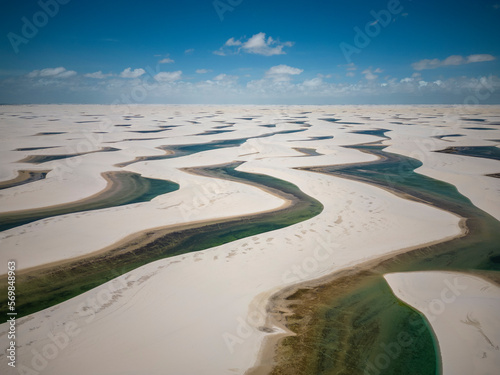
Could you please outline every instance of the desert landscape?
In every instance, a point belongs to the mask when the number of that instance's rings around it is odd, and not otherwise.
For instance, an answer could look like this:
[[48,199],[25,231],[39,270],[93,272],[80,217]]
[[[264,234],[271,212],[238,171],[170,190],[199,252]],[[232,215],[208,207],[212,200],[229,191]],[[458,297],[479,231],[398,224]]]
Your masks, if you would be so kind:
[[[446,374],[496,374],[500,365],[500,324],[497,318],[500,305],[500,178],[500,107],[448,105],[335,106],[289,105],[67,105],[0,105],[0,219],[0,264],[16,263],[16,327],[17,367],[8,367],[9,321],[0,325],[0,364],[3,374],[293,374],[344,373],[359,374],[410,373],[408,368]],[[7,267],[3,268],[0,298],[2,317],[8,316]]]

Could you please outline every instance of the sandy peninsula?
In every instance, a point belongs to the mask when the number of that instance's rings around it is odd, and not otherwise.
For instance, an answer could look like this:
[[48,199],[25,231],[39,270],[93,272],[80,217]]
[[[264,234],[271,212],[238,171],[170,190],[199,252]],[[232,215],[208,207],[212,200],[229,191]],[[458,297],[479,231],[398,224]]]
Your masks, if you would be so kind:
[[439,348],[442,359],[442,370],[444,375],[453,374],[496,374],[500,366],[500,324],[498,320],[498,311],[500,311],[500,289],[498,285],[476,276],[462,273],[442,272],[413,272],[384,275],[396,296],[425,315],[432,326],[439,343]]

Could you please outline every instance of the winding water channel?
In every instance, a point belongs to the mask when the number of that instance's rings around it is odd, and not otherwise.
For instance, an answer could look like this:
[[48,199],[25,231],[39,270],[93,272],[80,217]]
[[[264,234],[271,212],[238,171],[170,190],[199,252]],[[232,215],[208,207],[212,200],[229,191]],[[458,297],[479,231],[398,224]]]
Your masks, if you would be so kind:
[[[439,349],[430,326],[423,316],[398,300],[393,294],[383,278],[384,273],[424,270],[450,270],[474,273],[500,282],[500,222],[475,206],[452,185],[413,172],[423,164],[418,160],[383,151],[384,146],[367,145],[351,147],[380,157],[378,161],[341,166],[301,168],[313,172],[324,173],[365,182],[387,189],[405,198],[417,200],[451,212],[465,219],[467,230],[466,235],[446,242],[405,253],[338,273],[329,280],[314,286],[305,286],[275,297],[271,305],[271,314],[298,335],[284,338],[277,349],[276,364],[271,374],[439,374],[441,367]],[[412,344],[393,351],[390,362],[377,367],[377,357],[382,353],[387,354],[391,344],[397,343],[401,331],[408,335]],[[286,313],[284,306],[292,312]]]
[[[265,175],[242,172],[235,170],[242,163],[231,163],[229,164],[203,168],[189,168],[190,173],[236,181],[252,185],[279,196],[290,203],[273,211],[244,216],[236,218],[218,219],[209,222],[193,224],[189,223],[161,230],[149,231],[135,237],[127,243],[106,251],[84,257],[18,273],[16,282],[18,309],[20,315],[27,315],[51,306],[80,294],[125,273],[156,260],[201,250],[265,232],[282,228],[308,219],[317,215],[324,209],[320,202],[304,193],[295,184]],[[0,289],[0,312],[6,310],[6,286],[3,294]],[[5,281],[1,285],[8,285]],[[36,279],[36,283],[31,282]]]

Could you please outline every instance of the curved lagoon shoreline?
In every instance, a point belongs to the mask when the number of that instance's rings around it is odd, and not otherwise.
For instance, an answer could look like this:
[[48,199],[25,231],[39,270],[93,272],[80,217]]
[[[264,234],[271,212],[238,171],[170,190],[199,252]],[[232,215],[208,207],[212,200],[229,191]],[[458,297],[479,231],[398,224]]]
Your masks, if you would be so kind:
[[106,181],[106,187],[97,193],[89,197],[79,200],[62,204],[32,209],[0,213],[0,219],[2,223],[0,226],[0,232],[36,221],[60,215],[107,208],[148,201],[159,195],[165,194],[179,189],[179,185],[171,181],[145,178],[138,174],[124,171],[103,172],[101,175]]
[[[411,249],[403,249],[378,259],[341,271],[320,279],[299,284],[279,292],[272,297],[267,310],[272,311],[267,325],[284,328],[289,333],[269,337],[261,351],[260,358],[256,367],[247,372],[252,375],[269,374],[288,374],[294,368],[301,368],[302,374],[324,373],[316,367],[308,369],[301,360],[315,362],[314,357],[322,355],[322,361],[330,363],[330,359],[325,360],[327,343],[319,346],[317,354],[313,354],[311,342],[322,342],[319,338],[307,338],[314,330],[314,324],[303,322],[318,319],[315,317],[325,304],[331,304],[336,300],[347,299],[350,305],[353,297],[346,297],[360,292],[354,289],[350,291],[349,285],[362,285],[357,290],[370,289],[370,283],[380,283],[385,272],[395,272],[392,270],[413,270],[423,266],[422,259],[428,259],[428,264],[424,268],[440,267],[431,260],[439,257],[440,252],[453,252],[453,247],[466,248],[462,243],[460,247],[457,241],[465,237],[469,244],[483,238],[485,231],[491,233],[481,221],[484,217],[494,228],[500,229],[498,221],[470,204],[466,198],[463,202],[453,200],[453,189],[459,195],[453,186],[447,190],[442,182],[436,181],[438,187],[446,189],[435,197],[425,190],[433,181],[423,176],[417,178],[413,170],[421,165],[418,161],[409,159],[403,156],[382,151],[386,146],[371,145],[349,146],[377,156],[378,160],[371,162],[358,164],[300,168],[306,170],[333,175],[375,185],[403,198],[415,200],[451,212],[460,217],[461,234],[418,246]],[[346,362],[343,367],[337,353],[335,357],[336,371],[388,371],[397,373],[415,368],[414,354],[411,350],[403,360],[403,350],[398,358],[378,367],[373,364],[380,356],[359,358]],[[488,250],[482,252],[483,256],[476,254],[462,261],[451,267],[474,267],[500,269],[493,263],[485,267],[489,256]],[[403,326],[398,326],[393,335],[384,336],[377,342],[368,341],[370,346],[383,346],[385,342],[396,342],[397,332],[411,331],[408,327],[409,318],[404,318]],[[414,343],[425,334],[430,335],[426,339],[428,347],[435,339],[432,330],[422,314],[418,313],[421,327],[429,327],[429,333],[419,332],[411,339]],[[439,348],[436,347],[436,364],[420,373],[440,373],[440,361]],[[489,239],[490,248],[494,249],[498,238],[493,235],[494,239]],[[354,348],[341,348],[352,357]],[[340,303],[334,308],[343,310],[347,307]],[[383,310],[379,310],[375,319],[380,319]],[[397,368],[400,362],[404,362],[407,367]],[[385,323],[375,323],[381,330]],[[302,345],[310,347],[307,351],[300,349]],[[324,331],[320,330],[317,334],[324,337]],[[420,178],[427,182],[421,183],[415,180]],[[295,331],[290,331],[288,327],[295,327]],[[352,342],[344,336],[343,341]],[[307,346],[303,340],[309,340]],[[442,201],[447,196],[452,198]],[[408,309],[408,316],[413,313]],[[296,353],[303,353],[302,358]],[[337,293],[336,299],[331,297]],[[351,335],[357,334],[355,329]],[[363,352],[369,352],[367,347]],[[392,316],[386,321],[391,321]]]

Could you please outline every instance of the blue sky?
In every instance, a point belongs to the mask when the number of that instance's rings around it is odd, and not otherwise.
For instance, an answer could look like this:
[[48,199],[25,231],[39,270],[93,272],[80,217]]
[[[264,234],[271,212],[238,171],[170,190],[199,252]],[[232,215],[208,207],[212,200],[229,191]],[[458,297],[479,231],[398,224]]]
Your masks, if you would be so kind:
[[344,1],[326,0],[292,1],[232,0],[122,1],[64,0],[17,1],[2,0],[0,20],[0,103],[128,103],[357,104],[455,103],[478,104],[500,103],[500,0],[464,1],[356,0]]

